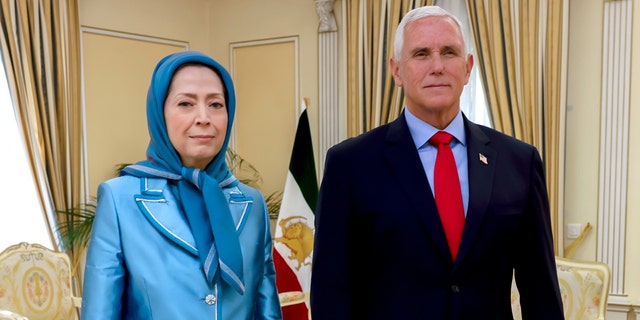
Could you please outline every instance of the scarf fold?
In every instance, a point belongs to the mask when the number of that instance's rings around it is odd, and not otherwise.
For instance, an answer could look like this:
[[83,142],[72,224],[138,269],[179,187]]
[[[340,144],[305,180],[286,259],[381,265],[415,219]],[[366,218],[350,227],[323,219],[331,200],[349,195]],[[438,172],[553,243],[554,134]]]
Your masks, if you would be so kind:
[[[131,175],[143,178],[162,178],[177,181],[179,198],[195,239],[198,255],[207,280],[213,285],[219,277],[240,294],[244,294],[243,259],[237,231],[229,207],[229,203],[221,188],[237,184],[237,180],[229,170],[225,158],[235,112],[235,94],[231,77],[224,67],[207,55],[194,51],[186,51],[171,54],[159,61],[154,70],[147,96],[147,121],[151,140],[147,149],[147,160],[139,162],[122,170],[122,175]],[[178,68],[185,63],[198,63],[211,67],[220,77],[224,85],[228,116],[227,130],[222,148],[209,165],[203,170],[183,166],[180,156],[171,143],[167,131],[164,115],[164,103],[173,75]]]
[[[200,253],[200,258],[209,281],[213,281],[219,266],[223,280],[240,293],[244,293],[243,272],[243,263],[241,254],[241,250],[235,225],[229,210],[216,212],[219,208],[213,204],[228,201],[218,184],[199,169],[182,167],[182,177],[189,180],[191,185],[179,182],[178,186],[182,201],[194,234],[200,234],[195,238],[206,242],[196,245],[203,248],[211,248],[205,253]],[[207,195],[204,202],[204,209],[201,205],[202,201],[192,201],[193,199],[202,198],[202,195]],[[206,212],[210,213],[202,218],[198,216]],[[209,224],[201,224],[202,220],[209,220]],[[193,186],[197,187],[202,192],[195,192]]]

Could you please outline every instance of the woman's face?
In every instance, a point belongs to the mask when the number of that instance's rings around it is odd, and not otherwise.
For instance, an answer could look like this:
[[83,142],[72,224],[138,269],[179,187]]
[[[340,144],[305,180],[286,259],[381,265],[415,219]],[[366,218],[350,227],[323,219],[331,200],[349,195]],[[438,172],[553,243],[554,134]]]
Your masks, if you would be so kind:
[[220,151],[225,139],[228,123],[228,115],[223,86],[221,79],[213,70],[205,66],[185,66],[177,71],[173,76],[164,105],[164,113],[167,130],[170,141],[179,154],[183,165],[189,167],[193,167],[204,170]]

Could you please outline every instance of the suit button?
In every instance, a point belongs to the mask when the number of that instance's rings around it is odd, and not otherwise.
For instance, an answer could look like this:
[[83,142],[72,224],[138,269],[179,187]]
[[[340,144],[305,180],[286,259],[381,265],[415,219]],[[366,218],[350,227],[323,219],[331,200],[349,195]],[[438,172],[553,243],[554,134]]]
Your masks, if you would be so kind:
[[456,294],[460,292],[460,289],[458,285],[452,285],[451,288],[452,293],[456,293]]
[[216,296],[212,294],[208,294],[205,298],[205,303],[209,305],[212,305],[216,303]]

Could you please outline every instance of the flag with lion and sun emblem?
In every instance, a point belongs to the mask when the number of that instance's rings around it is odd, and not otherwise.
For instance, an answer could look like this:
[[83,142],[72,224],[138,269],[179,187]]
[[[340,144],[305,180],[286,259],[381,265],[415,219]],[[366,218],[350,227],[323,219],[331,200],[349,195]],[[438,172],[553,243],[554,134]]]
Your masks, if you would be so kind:
[[[274,232],[274,258],[276,273],[277,287],[279,292],[300,292],[308,294],[310,287],[314,229],[314,214],[318,193],[318,187],[312,141],[305,102],[298,122],[288,172],[279,213]],[[295,304],[283,307],[283,320],[307,320],[309,304]]]

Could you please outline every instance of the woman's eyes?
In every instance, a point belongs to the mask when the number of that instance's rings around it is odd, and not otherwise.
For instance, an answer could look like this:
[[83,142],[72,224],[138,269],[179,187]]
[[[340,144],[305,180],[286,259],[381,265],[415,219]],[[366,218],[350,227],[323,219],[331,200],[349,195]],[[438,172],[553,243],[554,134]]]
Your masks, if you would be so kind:
[[210,104],[210,106],[216,109],[224,108],[226,106],[223,103],[219,102],[214,102]]
[[[207,104],[210,107],[216,109],[224,108],[225,106],[225,104],[221,102],[211,102]],[[182,101],[177,104],[177,105],[181,107],[190,107],[195,105],[196,104],[190,101]]]

